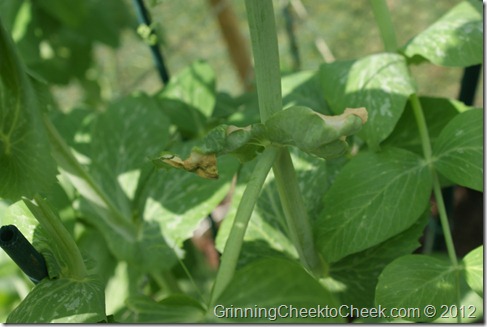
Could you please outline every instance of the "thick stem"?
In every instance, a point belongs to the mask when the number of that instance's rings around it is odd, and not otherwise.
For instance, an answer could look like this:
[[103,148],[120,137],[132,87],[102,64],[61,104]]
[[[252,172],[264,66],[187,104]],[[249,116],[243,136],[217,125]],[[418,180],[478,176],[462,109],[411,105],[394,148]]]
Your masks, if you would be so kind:
[[245,1],[251,38],[254,61],[254,70],[255,78],[258,94],[258,98],[261,122],[264,122],[273,114],[281,110],[282,106],[281,80],[279,62],[280,64],[278,49],[277,37],[274,18],[274,10],[271,0],[247,0]]
[[260,157],[251,176],[238,207],[236,215],[229,235],[222,255],[221,262],[213,288],[210,303],[210,308],[214,306],[215,302],[232,279],[234,275],[243,241],[244,236],[251,216],[266,178],[278,154],[278,148],[271,147],[266,149]]
[[383,41],[386,51],[391,52],[395,52],[398,48],[393,24],[392,23],[391,16],[387,4],[385,0],[370,0],[371,4],[374,14],[376,22],[380,31],[381,37]]
[[[255,68],[255,75],[261,121],[265,122],[271,115],[282,109],[281,79],[279,65],[279,56],[272,0],[245,0],[251,37]],[[288,227],[289,235],[300,256],[300,260],[304,266],[318,276],[322,274],[321,262],[315,249],[310,222],[298,185],[297,180],[291,158],[287,149],[282,149],[273,169],[278,187],[280,197]]]

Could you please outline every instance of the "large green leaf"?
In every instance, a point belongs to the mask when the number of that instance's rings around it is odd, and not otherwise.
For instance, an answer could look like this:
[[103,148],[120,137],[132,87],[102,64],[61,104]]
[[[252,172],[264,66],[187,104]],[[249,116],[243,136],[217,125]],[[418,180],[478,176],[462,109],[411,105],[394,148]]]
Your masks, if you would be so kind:
[[[105,195],[101,199],[93,195],[90,189],[78,188],[84,198],[80,207],[86,219],[102,232],[112,252],[119,258],[138,265],[142,270],[166,269],[172,266],[176,259],[172,248],[167,245],[161,232],[162,226],[157,222],[143,218],[140,208],[146,200],[140,194],[146,186],[147,180],[150,176],[151,166],[147,157],[167,144],[169,123],[167,118],[157,107],[155,100],[143,95],[125,98],[115,103],[105,112],[99,115],[94,121],[90,171],[94,181]],[[74,184],[79,182],[75,179]]]
[[[218,322],[227,323],[232,322],[261,323],[278,322],[282,323],[339,322],[344,320],[340,317],[325,317],[325,312],[331,308],[339,308],[339,303],[333,295],[305,271],[302,266],[297,263],[287,260],[274,258],[256,261],[237,271],[234,277],[221,296],[217,299],[213,308],[209,308],[208,315],[212,322]],[[298,312],[304,312],[308,312],[299,316]]]
[[169,138],[169,120],[159,109],[155,100],[144,95],[139,95],[125,98],[111,105],[108,110],[97,117],[94,123],[92,137],[91,163],[90,170],[94,178],[102,187],[125,216],[131,216],[131,202],[134,198],[142,168],[148,166],[148,157],[160,149],[165,147]]
[[319,72],[313,71],[303,71],[284,76],[281,81],[283,104],[284,108],[292,106],[303,106],[311,108],[323,114],[330,115],[332,114],[324,98],[321,85]]
[[23,196],[31,196],[36,193],[46,191],[55,180],[56,166],[50,154],[49,144],[47,140],[36,96],[24,70],[24,66],[20,61],[10,38],[2,26],[0,26],[0,52],[2,56],[0,64],[0,197],[16,200]]
[[465,278],[469,286],[478,294],[483,298],[483,281],[484,277],[483,268],[483,255],[484,257],[483,249],[483,245],[469,252],[464,258],[463,262],[465,269]]
[[[434,146],[441,131],[449,122],[454,117],[468,108],[462,102],[451,99],[430,97],[419,97],[427,125],[431,143]],[[394,130],[391,134],[381,145],[399,147],[413,152],[422,156],[423,152],[420,134],[417,126],[416,119],[409,101],[404,111]]]
[[216,100],[215,83],[215,76],[213,71],[209,65],[203,61],[196,61],[177,75],[173,77],[166,87],[160,92],[158,96],[162,108],[176,126],[183,132],[192,135],[204,132],[206,122],[213,112]]
[[[222,201],[229,191],[232,178],[238,167],[238,160],[229,156],[218,157],[219,178],[215,180],[207,180],[193,174],[179,170],[157,171],[148,182],[146,190],[143,195],[147,200],[140,210],[143,214],[145,221],[160,224],[162,233],[167,241],[180,247],[183,241],[191,237],[201,221]],[[186,151],[181,148],[178,153]],[[191,147],[187,145],[186,150]]]
[[450,122],[442,131],[438,138],[433,150],[434,164],[438,171],[446,177],[456,183],[479,191],[483,190],[483,109],[473,109],[464,112],[454,118]]
[[[458,272],[449,262],[422,255],[408,255],[397,259],[387,266],[379,277],[379,281],[376,290],[376,305],[381,305],[387,308],[419,308],[420,314],[403,317],[404,319],[423,322],[432,321],[440,317],[440,314],[445,311],[444,306],[449,306],[454,304],[457,296],[457,280],[456,276]],[[430,312],[432,316],[427,316]]]
[[127,310],[117,316],[118,322],[127,323],[171,323],[191,323],[200,322],[204,316],[204,311],[200,304],[195,300],[185,295],[173,295],[157,302],[146,296],[139,295],[130,297],[126,300]]
[[407,56],[413,58],[417,56],[423,57],[435,64],[444,66],[455,67],[465,67],[477,64],[482,63],[483,59],[483,29],[482,2],[475,0],[471,0],[461,2],[442,17],[435,23],[411,40],[405,47],[404,51]]
[[378,244],[412,226],[426,208],[431,190],[431,177],[426,162],[413,153],[401,149],[389,148],[382,152],[376,153],[363,153],[354,158],[343,168],[330,189],[324,197],[324,210],[317,220],[315,225],[317,245],[326,261],[334,262],[350,254],[361,251]]
[[7,319],[7,323],[95,323],[106,319],[105,310],[104,291],[99,282],[92,278],[88,278],[81,280],[63,278],[51,280],[46,279],[37,284],[27,296],[15,310],[11,312]]
[[393,130],[402,113],[409,95],[414,92],[413,84],[410,79],[404,57],[396,54],[385,53],[373,55],[352,61],[339,61],[328,64],[323,64],[320,69],[321,79],[326,99],[333,112],[337,114],[342,113],[345,108],[352,108],[365,107],[370,115],[367,123],[359,134],[371,147],[376,148]]
[[430,215],[429,210],[407,230],[389,239],[378,245],[361,252],[350,255],[331,265],[330,270],[330,276],[341,285],[338,292],[343,303],[347,303],[359,308],[369,308],[374,307],[375,291],[379,276],[385,266],[398,257],[411,253],[420,246],[419,240],[422,235]]

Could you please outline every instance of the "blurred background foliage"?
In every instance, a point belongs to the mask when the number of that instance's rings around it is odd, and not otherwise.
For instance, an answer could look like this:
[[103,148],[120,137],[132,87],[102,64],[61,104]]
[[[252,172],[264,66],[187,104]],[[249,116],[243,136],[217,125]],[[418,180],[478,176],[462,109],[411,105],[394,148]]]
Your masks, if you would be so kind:
[[[132,0],[80,0],[76,1],[54,0],[0,0],[0,20],[10,32],[31,75],[49,86],[59,110],[68,111],[76,107],[105,109],[110,102],[136,91],[155,94],[163,87],[151,57],[149,47],[137,33],[138,26]],[[325,61],[352,59],[383,51],[382,41],[375,23],[369,1],[317,0],[274,0],[282,72],[289,73],[299,70],[315,70]],[[196,60],[205,59],[216,73],[217,90],[236,96],[245,92],[229,57],[216,17],[221,6],[211,6],[208,0],[145,0],[170,74],[174,75]],[[396,29],[398,44],[402,45],[435,21],[461,0],[432,1],[428,0],[389,0],[388,3]],[[427,62],[411,68],[422,95],[457,98],[463,69],[437,67]],[[29,291],[30,283],[4,253],[0,250],[0,321],[5,321],[7,315]],[[250,45],[244,1],[228,1],[232,8],[246,43]],[[296,45],[293,51],[286,27],[292,24]],[[483,106],[482,92],[478,92],[474,106]],[[8,206],[0,201],[0,217]],[[298,52],[300,61],[295,60]]]
[[[33,74],[49,83],[60,107],[65,110],[84,103],[97,106],[138,90],[153,94],[162,87],[150,55],[148,47],[137,33],[137,23],[132,1],[106,0],[102,1],[88,0],[69,2],[58,0],[19,1],[1,0],[0,5],[0,17],[11,32],[27,65]],[[299,70],[315,70],[323,61],[351,59],[382,51],[382,44],[369,2],[365,0],[348,2],[338,0],[316,1],[276,0],[275,5],[281,61],[280,65],[284,73]],[[179,0],[147,0],[146,4],[151,15],[170,74],[175,74],[197,59],[205,59],[216,72],[218,90],[234,95],[241,94],[243,90],[230,60],[215,17],[222,6],[210,6],[210,1]],[[433,3],[429,0],[414,0],[408,1],[388,0],[399,44],[402,45],[436,20],[460,1],[456,0],[444,0]],[[411,67],[422,94],[457,98],[462,69],[437,67],[427,63]],[[239,27],[248,44],[249,37],[243,1],[230,1]],[[299,66],[294,60],[286,27],[290,16],[299,56]],[[475,106],[482,106],[481,93],[476,99]],[[285,9],[288,5],[291,9],[286,16]]]

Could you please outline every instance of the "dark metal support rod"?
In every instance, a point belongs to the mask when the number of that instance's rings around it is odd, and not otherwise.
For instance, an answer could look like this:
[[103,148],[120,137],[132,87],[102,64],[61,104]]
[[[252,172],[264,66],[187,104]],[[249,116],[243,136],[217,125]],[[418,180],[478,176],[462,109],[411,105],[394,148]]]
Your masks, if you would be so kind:
[[[169,81],[169,74],[165,64],[164,59],[160,50],[159,46],[159,42],[155,42],[155,44],[151,44],[150,47],[153,59],[162,81],[166,85]],[[151,28],[151,35],[156,33],[151,27],[151,20],[148,12],[144,4],[143,0],[133,0],[134,7],[135,7],[138,20],[140,24],[145,24]]]
[[48,276],[47,267],[43,256],[37,251],[17,228],[15,225],[5,225],[0,228],[0,246],[30,279],[36,284],[40,282],[44,278]]

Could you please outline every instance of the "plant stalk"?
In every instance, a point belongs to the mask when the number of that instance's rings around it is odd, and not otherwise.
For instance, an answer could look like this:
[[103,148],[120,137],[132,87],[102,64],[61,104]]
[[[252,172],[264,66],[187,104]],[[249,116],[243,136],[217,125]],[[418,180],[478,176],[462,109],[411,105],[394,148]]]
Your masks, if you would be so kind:
[[[434,168],[431,144],[427,128],[426,122],[421,105],[417,95],[415,93],[410,96],[411,103],[418,127],[422,144],[424,157],[428,163],[433,182],[433,190],[437,205],[440,220],[450,261],[455,270],[456,280],[456,291],[457,295],[456,302],[457,307],[460,307],[460,271],[449,223],[449,222],[438,176]],[[457,322],[461,323],[461,315],[457,315]]]
[[385,48],[386,52],[395,52],[398,47],[393,25],[389,9],[385,0],[370,0],[376,22],[378,26]]
[[[433,159],[431,143],[422,107],[417,94],[413,93],[410,97],[410,101],[419,131],[424,158],[428,164],[433,183],[433,190],[437,205],[442,228],[450,261],[456,272],[456,288],[457,297],[456,301],[457,307],[460,307],[460,271],[450,228],[439,180],[433,164]],[[387,51],[396,51],[397,47],[397,42],[395,37],[394,28],[387,5],[386,0],[370,0],[374,13],[376,22],[380,30],[384,46]],[[457,321],[461,323],[461,315],[457,315]]]
[[[256,87],[257,88],[261,121],[265,122],[272,114],[282,110],[281,78],[279,65],[280,61],[279,57],[273,5],[271,0],[245,0],[254,58]],[[298,185],[291,157],[287,149],[281,149],[279,156],[273,168],[281,202],[283,207],[290,238],[298,252],[303,266],[317,276],[321,276],[323,272],[321,261],[315,249],[310,221]]]
[[230,282],[234,275],[243,241],[244,236],[251,216],[266,178],[277,156],[279,150],[273,147],[269,147],[261,154],[244,192],[238,207],[236,215],[221,258],[221,264],[217,274],[210,301],[210,308],[214,306],[216,301],[226,287]]
[[429,165],[433,180],[433,189],[438,209],[440,219],[447,248],[448,255],[453,266],[457,266],[458,262],[452,237],[446,210],[438,177],[433,166],[432,149],[425,119],[420,102],[416,94],[412,94],[410,98],[413,110],[419,130],[423,149],[424,156]]

